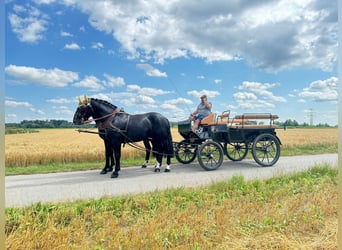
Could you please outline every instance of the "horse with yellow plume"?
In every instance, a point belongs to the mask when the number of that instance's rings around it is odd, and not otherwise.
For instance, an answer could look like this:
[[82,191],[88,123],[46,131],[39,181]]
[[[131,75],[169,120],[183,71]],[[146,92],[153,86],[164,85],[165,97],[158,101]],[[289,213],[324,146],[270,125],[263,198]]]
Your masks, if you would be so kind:
[[[98,128],[103,129],[105,142],[108,141],[108,143],[114,151],[115,161],[115,169],[111,176],[113,179],[119,176],[120,167],[121,147],[122,142],[131,144],[139,141],[143,141],[146,148],[146,155],[145,162],[142,167],[145,167],[149,157],[149,153],[152,151],[156,157],[155,172],[159,172],[162,164],[162,159],[164,155],[167,156],[167,165],[164,172],[169,172],[170,168],[171,158],[174,154],[170,125],[168,119],[160,114],[155,112],[144,113],[144,114],[131,115],[121,111],[118,107],[106,101],[92,98],[88,98],[85,94],[84,100],[79,99],[79,106],[75,112],[73,120],[74,124],[80,125],[88,122],[91,116],[96,123]],[[151,151],[150,140],[153,147]],[[106,172],[105,168],[102,172]]]
[[[105,165],[103,169],[101,170],[100,174],[106,174],[107,172],[111,172],[113,171],[113,167],[115,163],[113,154],[114,154],[110,141],[106,139],[105,135],[105,131],[101,126],[101,124],[102,123],[94,121],[96,122],[96,127],[98,128],[99,136],[102,140],[103,138],[105,149]],[[89,99],[85,94],[83,100],[79,97],[78,96],[79,103],[79,107],[81,110],[85,108],[82,106],[85,106],[89,104]],[[74,121],[77,119],[74,115]],[[86,122],[84,121],[82,121],[82,124]],[[77,113],[76,111],[75,115]]]

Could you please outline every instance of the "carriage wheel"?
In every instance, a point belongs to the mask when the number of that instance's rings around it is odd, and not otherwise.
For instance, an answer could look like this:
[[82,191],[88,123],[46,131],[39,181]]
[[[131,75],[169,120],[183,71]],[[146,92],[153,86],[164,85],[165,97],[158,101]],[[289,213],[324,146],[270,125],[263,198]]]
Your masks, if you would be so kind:
[[214,141],[209,141],[205,142],[199,146],[198,155],[198,160],[202,168],[209,171],[214,170],[220,167],[223,161],[223,151],[222,146],[218,143]]
[[175,156],[178,161],[184,164],[188,164],[192,162],[195,159],[197,151],[197,145],[195,144],[188,143],[187,140],[184,140],[182,141],[176,145],[175,150]]
[[266,167],[274,165],[278,160],[280,156],[280,143],[279,141],[274,135],[270,134],[260,134],[260,135],[256,137],[253,143],[252,148],[252,154],[255,161],[260,165]]
[[243,160],[246,156],[248,152],[248,147],[246,143],[238,142],[234,143],[225,143],[224,146],[224,152],[229,159],[233,161],[239,161]]

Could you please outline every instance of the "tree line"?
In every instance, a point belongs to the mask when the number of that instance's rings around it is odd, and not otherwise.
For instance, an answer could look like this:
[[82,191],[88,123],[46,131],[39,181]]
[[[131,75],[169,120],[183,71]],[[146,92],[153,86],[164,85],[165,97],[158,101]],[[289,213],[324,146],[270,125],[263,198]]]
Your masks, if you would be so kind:
[[94,124],[80,125],[74,125],[73,123],[66,120],[57,120],[51,119],[53,120],[24,120],[19,123],[7,123],[5,124],[6,128],[27,128],[31,129],[44,128],[76,128],[83,127],[81,128],[90,127],[94,127]]

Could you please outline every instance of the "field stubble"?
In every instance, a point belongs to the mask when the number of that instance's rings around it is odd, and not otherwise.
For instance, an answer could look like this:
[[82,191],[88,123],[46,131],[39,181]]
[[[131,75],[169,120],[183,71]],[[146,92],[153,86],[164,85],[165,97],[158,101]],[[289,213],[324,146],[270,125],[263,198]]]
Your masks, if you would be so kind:
[[[92,162],[102,162],[104,159],[104,145],[102,140],[96,134],[79,133],[73,129],[41,129],[38,133],[16,134],[9,134],[5,136],[5,159],[6,167],[24,167],[32,165],[45,165],[55,163]],[[326,128],[320,129],[314,128],[312,129],[278,129],[277,134],[282,143],[282,147],[288,148],[306,145],[323,144],[337,144],[338,138],[338,128]],[[122,159],[132,159],[143,156],[144,152],[126,145],[122,150]],[[172,128],[172,133],[173,141],[179,142],[182,138],[178,133],[176,128]]]
[[22,209],[8,209],[6,219],[6,249],[201,249],[337,249],[337,171],[328,167],[317,167],[309,171],[289,177],[281,177],[263,181],[245,182],[242,177],[237,176],[226,182],[216,183],[209,187],[200,189],[172,189],[168,191],[106,199],[84,201],[70,204],[38,204]]

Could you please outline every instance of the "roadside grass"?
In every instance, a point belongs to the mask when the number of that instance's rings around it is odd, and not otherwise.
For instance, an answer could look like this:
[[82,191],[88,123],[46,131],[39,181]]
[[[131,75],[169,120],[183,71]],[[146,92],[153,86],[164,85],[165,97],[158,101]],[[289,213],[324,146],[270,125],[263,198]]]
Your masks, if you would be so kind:
[[245,181],[242,176],[236,176],[227,181],[216,183],[204,188],[177,188],[161,192],[157,191],[145,194],[107,198],[69,203],[47,204],[38,203],[24,208],[9,208],[5,209],[6,221],[6,249],[175,249],[337,249],[337,188],[338,170],[327,165],[320,165],[307,171],[287,176],[276,177],[266,180]]

